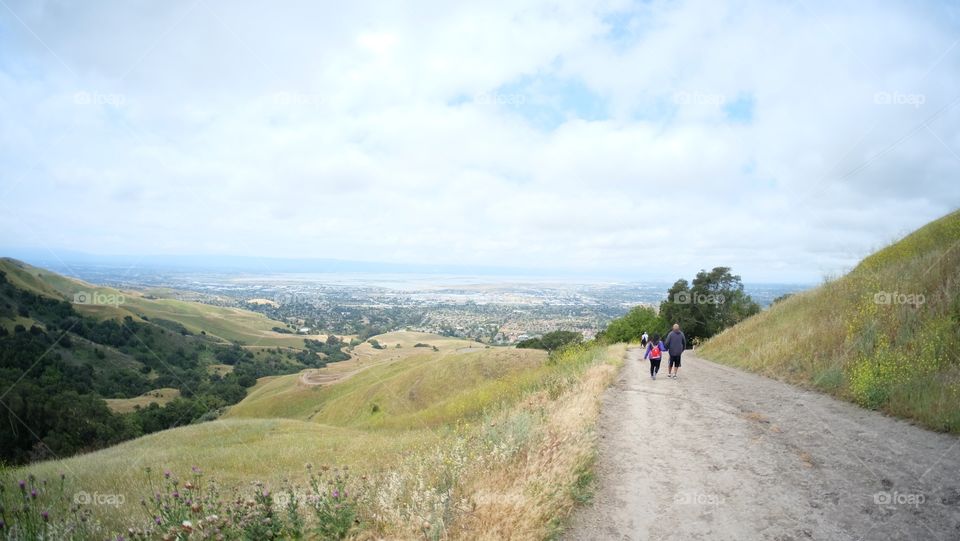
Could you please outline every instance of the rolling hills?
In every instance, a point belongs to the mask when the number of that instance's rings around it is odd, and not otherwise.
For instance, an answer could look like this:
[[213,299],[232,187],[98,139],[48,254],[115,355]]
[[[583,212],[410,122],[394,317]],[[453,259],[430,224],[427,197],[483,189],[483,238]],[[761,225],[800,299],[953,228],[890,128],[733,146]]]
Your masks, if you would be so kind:
[[[173,300],[155,301],[136,292],[97,287],[9,259],[0,260],[0,397],[10,422],[0,425],[0,459],[15,464],[92,450],[148,433],[215,417],[220,410],[245,398],[246,388],[254,385],[258,377],[298,372],[350,357],[342,349],[345,345],[334,337],[323,342],[269,332],[283,338],[272,347],[242,346],[228,341],[223,336],[254,336],[261,328],[279,323],[249,312]],[[217,324],[195,327],[193,319],[183,314],[199,314],[199,320]],[[276,344],[298,345],[301,350]]]
[[[217,420],[158,432],[102,450],[62,460],[46,461],[7,474],[9,479],[31,473],[40,479],[54,479],[61,471],[67,475],[68,490],[90,494],[121,494],[129,502],[149,497],[161,470],[186,480],[197,466],[230,498],[249,492],[252,481],[263,483],[282,498],[282,487],[291,486],[295,494],[307,490],[310,474],[304,463],[337,466],[352,474],[350,488],[359,518],[355,531],[360,537],[415,538],[460,538],[545,537],[558,530],[590,481],[589,469],[595,449],[593,430],[601,394],[615,374],[624,353],[624,346],[580,346],[550,357],[541,351],[485,347],[477,343],[433,335],[397,332],[376,337],[384,349],[360,346],[354,359],[295,374],[261,378],[246,398]],[[101,533],[152,523],[148,508],[127,506],[94,509]]]
[[764,375],[811,387],[871,408],[916,421],[931,429],[960,433],[960,252],[960,210],[930,223],[865,259],[846,275],[774,304],[771,308],[713,337],[697,353],[710,359],[753,370]]
[[[139,292],[92,285],[80,280],[64,276],[9,258],[0,258],[0,272],[5,272],[9,282],[22,289],[51,298],[73,302],[76,295],[87,297],[88,302],[74,304],[78,311],[86,315],[100,319],[122,319],[129,316],[136,321],[142,321],[145,315],[148,320],[176,322],[195,334],[202,333],[226,343],[240,343],[250,346],[302,348],[304,336],[277,333],[271,329],[281,324],[255,312],[234,308],[216,306],[167,298],[150,298]],[[305,337],[315,339],[326,338],[318,335]],[[103,304],[95,303],[96,299],[104,299]],[[122,302],[111,303],[111,299]]]

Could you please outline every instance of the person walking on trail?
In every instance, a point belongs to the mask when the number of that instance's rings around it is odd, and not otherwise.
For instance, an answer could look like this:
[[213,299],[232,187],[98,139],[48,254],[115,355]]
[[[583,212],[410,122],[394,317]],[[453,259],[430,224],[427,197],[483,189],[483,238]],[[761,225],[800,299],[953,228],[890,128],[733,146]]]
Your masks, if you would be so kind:
[[686,340],[685,336],[681,330],[679,324],[675,323],[673,326],[664,343],[669,354],[668,378],[672,378],[677,379],[680,366],[681,366],[681,356],[686,347]]
[[641,337],[641,346],[645,347],[648,343],[649,341],[649,337],[647,333],[645,332],[644,331]]
[[650,369],[651,379],[655,380],[661,364],[662,354],[665,349],[664,343],[660,339],[659,335],[654,335],[654,338],[648,342],[644,357],[646,359],[650,359]]

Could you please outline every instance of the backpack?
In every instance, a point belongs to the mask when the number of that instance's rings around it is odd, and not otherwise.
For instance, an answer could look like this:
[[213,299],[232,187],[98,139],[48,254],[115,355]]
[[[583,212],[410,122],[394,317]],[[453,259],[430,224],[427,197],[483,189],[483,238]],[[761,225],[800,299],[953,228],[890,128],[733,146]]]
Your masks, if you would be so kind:
[[650,356],[649,357],[653,359],[660,358],[661,356],[661,352],[659,346],[660,345],[653,345],[650,352]]

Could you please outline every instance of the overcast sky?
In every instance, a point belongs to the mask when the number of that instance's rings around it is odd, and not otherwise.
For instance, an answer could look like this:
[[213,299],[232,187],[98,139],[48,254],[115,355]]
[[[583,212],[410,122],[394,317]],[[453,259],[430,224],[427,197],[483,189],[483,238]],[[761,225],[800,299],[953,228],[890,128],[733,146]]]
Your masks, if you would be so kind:
[[221,254],[523,267],[671,279],[718,265],[731,266],[748,281],[812,281],[845,271],[868,253],[960,205],[960,10],[954,2],[836,3],[810,0],[741,2],[514,1],[454,2],[242,2],[211,0],[172,2],[0,1],[0,247],[112,254]]

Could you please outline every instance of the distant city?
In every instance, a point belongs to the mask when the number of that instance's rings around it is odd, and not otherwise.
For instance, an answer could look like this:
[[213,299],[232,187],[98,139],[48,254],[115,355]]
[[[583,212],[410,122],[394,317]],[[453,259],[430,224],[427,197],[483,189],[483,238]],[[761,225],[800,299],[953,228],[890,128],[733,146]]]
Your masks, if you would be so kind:
[[[638,305],[659,306],[671,284],[667,282],[621,282],[567,278],[543,278],[527,276],[468,276],[448,274],[344,272],[255,274],[250,272],[190,270],[124,265],[45,262],[49,269],[96,284],[138,290],[155,298],[172,298],[253,310],[284,323],[277,331],[304,334],[327,333],[365,337],[394,330],[405,329],[473,339],[492,344],[509,344],[558,329],[581,332],[586,339],[592,338],[612,320]],[[744,290],[765,308],[780,296],[810,287],[802,284],[747,284]]]

